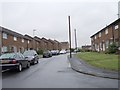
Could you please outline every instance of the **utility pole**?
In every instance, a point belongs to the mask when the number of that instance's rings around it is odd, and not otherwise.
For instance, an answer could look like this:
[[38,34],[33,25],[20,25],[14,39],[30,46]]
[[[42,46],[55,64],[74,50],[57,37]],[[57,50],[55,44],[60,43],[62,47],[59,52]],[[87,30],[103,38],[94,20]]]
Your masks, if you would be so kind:
[[77,40],[76,33],[76,29],[74,29],[75,39],[75,48],[77,54]]
[[70,58],[72,58],[71,49],[71,29],[70,20],[70,16],[68,16],[69,28],[69,37],[70,49]]

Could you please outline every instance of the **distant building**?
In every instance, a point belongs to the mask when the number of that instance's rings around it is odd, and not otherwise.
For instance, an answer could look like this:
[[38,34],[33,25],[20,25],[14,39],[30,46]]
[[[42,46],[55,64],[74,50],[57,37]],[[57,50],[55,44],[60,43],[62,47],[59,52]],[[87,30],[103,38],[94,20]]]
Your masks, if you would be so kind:
[[81,49],[86,50],[92,50],[91,45],[86,45],[81,47],[83,48]]
[[69,50],[69,43],[67,42],[61,42],[61,49],[68,50]]
[[91,37],[91,42],[92,50],[95,51],[101,52],[102,51],[106,51],[109,45],[113,43],[116,43],[117,46],[120,47],[119,44],[120,46],[120,18],[118,19],[112,23],[105,27],[104,28],[93,35]]

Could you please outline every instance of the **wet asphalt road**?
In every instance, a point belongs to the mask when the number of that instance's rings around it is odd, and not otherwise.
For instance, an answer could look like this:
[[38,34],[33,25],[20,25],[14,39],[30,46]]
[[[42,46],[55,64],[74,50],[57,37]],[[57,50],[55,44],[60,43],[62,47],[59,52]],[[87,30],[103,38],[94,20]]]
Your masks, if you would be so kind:
[[58,56],[54,56],[50,58],[42,58],[39,60],[39,64],[33,65],[28,69],[25,69],[21,72],[17,72],[13,71],[5,72],[2,74],[2,88],[117,88],[118,86],[118,82],[117,80],[104,78],[96,77],[82,74],[75,71],[70,68],[69,61],[67,59],[67,55],[60,55]]

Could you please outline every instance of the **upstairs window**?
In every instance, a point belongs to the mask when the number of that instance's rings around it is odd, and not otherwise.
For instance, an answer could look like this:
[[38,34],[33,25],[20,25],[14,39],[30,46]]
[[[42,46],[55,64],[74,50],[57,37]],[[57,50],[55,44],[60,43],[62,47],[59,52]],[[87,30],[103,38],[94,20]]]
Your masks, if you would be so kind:
[[119,26],[117,25],[115,25],[115,30],[119,28]]
[[24,43],[24,39],[22,39],[22,43]]
[[105,32],[105,34],[108,34],[108,29],[106,29]]
[[17,41],[17,37],[15,35],[14,37],[14,41]]
[[101,37],[101,31],[99,34],[99,37]]
[[7,39],[8,38],[6,33],[3,33],[3,39]]
[[95,40],[97,38],[95,34]]
[[29,39],[28,41],[28,45],[30,43]]

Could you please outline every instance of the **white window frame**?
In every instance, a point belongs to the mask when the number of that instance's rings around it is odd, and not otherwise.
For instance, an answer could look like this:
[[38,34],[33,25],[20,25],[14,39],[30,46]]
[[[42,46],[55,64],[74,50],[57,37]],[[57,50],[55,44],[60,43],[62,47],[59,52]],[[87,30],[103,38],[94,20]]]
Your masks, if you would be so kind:
[[8,37],[7,33],[4,33],[2,34],[3,36],[2,35],[3,39],[7,39]]

